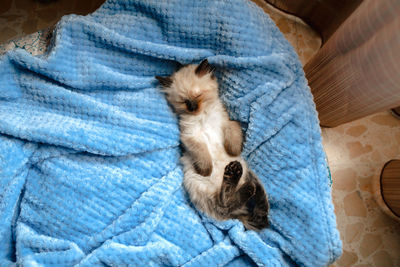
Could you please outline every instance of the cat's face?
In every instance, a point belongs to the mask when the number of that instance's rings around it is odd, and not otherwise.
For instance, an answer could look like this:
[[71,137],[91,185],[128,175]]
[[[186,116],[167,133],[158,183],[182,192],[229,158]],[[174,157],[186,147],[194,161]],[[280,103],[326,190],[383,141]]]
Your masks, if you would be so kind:
[[216,79],[213,74],[213,67],[209,65],[208,60],[204,60],[198,65],[188,65],[183,67],[171,76],[167,77],[163,77],[155,76],[160,82],[163,87],[163,90],[166,94],[166,98],[178,114],[187,114],[196,115],[202,112],[207,105],[218,99],[218,85]]

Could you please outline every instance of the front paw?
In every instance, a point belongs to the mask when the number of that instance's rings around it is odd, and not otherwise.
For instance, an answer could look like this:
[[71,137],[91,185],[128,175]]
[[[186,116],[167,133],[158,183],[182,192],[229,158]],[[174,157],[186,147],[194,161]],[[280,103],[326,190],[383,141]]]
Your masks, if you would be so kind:
[[195,162],[193,165],[194,168],[197,173],[203,176],[210,176],[212,172],[212,163],[210,162]]
[[233,142],[229,140],[225,140],[224,145],[225,150],[227,153],[229,155],[233,157],[235,156],[239,156],[241,154],[242,150],[242,144],[240,143],[231,143]]
[[231,156],[238,156],[241,154],[243,146],[243,139],[241,127],[239,122],[235,121],[230,121],[229,123],[225,125],[224,130],[224,147],[226,152]]

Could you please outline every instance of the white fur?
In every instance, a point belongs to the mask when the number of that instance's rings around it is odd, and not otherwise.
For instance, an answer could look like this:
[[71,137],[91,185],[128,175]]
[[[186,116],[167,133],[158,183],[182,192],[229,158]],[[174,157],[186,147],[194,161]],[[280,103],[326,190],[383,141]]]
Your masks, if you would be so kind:
[[[212,200],[219,191],[222,183],[225,167],[232,161],[239,161],[242,165],[243,169],[243,173],[246,173],[246,163],[240,156],[236,157],[231,157],[226,152],[223,143],[223,134],[222,130],[223,124],[229,118],[221,103],[218,101],[201,114],[194,116],[182,116],[180,123],[186,126],[183,128],[189,129],[181,134],[193,137],[206,144],[211,155],[213,165],[213,169],[211,175],[206,177],[198,174],[195,170],[189,153],[185,153],[181,159],[184,167],[184,185],[190,196],[193,203],[204,211],[213,215],[218,218],[218,214],[213,213],[215,209],[209,208],[209,201]],[[243,179],[240,179],[239,185],[243,183]]]

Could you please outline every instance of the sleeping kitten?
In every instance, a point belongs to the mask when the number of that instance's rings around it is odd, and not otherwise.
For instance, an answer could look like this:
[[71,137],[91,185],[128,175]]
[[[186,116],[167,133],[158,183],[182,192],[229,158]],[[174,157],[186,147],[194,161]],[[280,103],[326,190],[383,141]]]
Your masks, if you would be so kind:
[[167,99],[179,116],[181,139],[185,149],[184,155],[181,159],[184,167],[184,185],[189,194],[191,200],[195,206],[207,214],[219,220],[224,220],[233,218],[241,220],[247,229],[259,230],[268,226],[268,220],[267,216],[269,207],[265,191],[261,183],[254,173],[248,169],[247,164],[240,155],[242,148],[242,132],[239,122],[229,120],[228,114],[218,96],[218,85],[213,73],[213,67],[209,65],[208,61],[204,60],[198,65],[186,65],[169,77],[156,77],[163,87]]

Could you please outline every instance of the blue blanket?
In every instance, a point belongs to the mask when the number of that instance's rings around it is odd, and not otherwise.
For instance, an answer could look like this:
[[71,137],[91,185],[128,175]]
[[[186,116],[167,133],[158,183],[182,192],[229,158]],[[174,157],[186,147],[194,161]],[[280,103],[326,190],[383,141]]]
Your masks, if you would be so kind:
[[[325,266],[335,260],[342,251],[334,215],[327,170],[315,108],[299,60],[291,47],[267,15],[252,3],[244,0],[225,1],[159,0],[109,0],[99,10],[88,16],[67,15],[57,25],[50,49],[45,55],[34,57],[22,50],[11,51],[0,59],[0,266],[104,266],[182,266],[250,265],[269,266]],[[178,64],[196,63],[205,58],[215,66],[222,99],[228,108],[231,119],[241,121],[246,140],[243,155],[263,182],[269,194],[271,227],[260,232],[246,231],[238,220],[218,222],[196,211],[182,187],[182,169],[180,164],[179,131],[176,118],[164,97],[154,76],[171,74]]]

